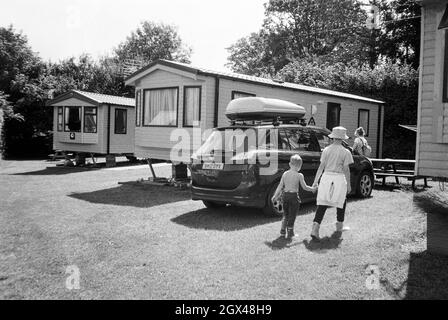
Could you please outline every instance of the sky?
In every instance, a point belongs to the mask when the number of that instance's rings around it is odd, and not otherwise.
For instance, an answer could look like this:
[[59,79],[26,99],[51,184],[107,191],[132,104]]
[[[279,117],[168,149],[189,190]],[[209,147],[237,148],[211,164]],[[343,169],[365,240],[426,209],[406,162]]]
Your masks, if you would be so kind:
[[122,1],[110,0],[0,0],[0,26],[5,27],[12,24],[17,31],[22,31],[27,37],[31,46],[43,59],[55,62],[65,58],[87,53],[95,57],[108,54],[145,20],[177,25],[180,38],[193,49],[191,63],[219,71],[226,70],[228,52],[226,48],[241,38],[259,30],[264,16],[264,4],[267,0],[131,0]]

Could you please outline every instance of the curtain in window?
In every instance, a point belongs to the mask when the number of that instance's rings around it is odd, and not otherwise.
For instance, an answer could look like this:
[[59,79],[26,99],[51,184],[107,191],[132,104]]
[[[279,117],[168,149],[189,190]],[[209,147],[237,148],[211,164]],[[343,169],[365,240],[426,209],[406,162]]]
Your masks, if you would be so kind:
[[81,107],[66,107],[65,110],[65,131],[80,132],[81,130]]
[[177,122],[177,95],[178,91],[177,87],[172,89],[168,89],[152,90],[145,91],[144,119],[144,125],[165,126],[176,126]]
[[185,88],[185,97],[184,102],[185,106],[184,110],[184,126],[193,126],[194,122],[200,120],[200,90],[199,86],[194,88]]

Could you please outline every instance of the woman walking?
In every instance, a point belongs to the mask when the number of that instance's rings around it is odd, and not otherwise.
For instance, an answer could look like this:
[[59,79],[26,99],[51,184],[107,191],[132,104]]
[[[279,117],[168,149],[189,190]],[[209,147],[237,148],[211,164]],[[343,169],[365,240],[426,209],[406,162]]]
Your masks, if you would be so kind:
[[317,202],[317,208],[312,228],[311,237],[316,240],[319,240],[319,228],[328,207],[337,207],[337,212],[336,232],[342,232],[346,206],[346,195],[351,192],[350,179],[350,172],[349,165],[354,162],[351,152],[342,145],[342,141],[349,138],[346,134],[347,130],[343,127],[334,127],[329,137],[333,139],[333,143],[329,146],[325,148],[321,156],[320,165],[312,187],[318,187]]

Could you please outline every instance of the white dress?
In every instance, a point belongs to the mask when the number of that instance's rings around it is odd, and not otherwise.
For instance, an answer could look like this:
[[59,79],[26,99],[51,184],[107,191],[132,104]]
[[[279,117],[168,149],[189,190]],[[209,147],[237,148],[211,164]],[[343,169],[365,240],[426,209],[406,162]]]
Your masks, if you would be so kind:
[[344,167],[354,163],[351,152],[341,145],[335,145],[333,144],[324,149],[321,158],[321,162],[324,166],[324,172],[319,183],[317,198],[317,205],[322,205],[332,207],[343,208],[346,199],[347,191],[347,182],[344,173]]

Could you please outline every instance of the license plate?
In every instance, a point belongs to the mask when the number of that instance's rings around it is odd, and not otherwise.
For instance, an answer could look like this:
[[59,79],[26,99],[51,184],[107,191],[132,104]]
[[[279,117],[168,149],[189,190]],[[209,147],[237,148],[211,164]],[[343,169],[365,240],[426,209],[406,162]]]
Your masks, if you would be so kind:
[[204,163],[203,165],[203,169],[206,170],[222,170],[224,166],[224,164],[222,163]]

